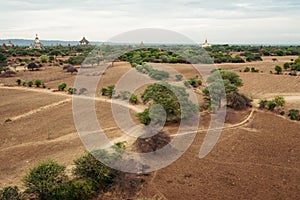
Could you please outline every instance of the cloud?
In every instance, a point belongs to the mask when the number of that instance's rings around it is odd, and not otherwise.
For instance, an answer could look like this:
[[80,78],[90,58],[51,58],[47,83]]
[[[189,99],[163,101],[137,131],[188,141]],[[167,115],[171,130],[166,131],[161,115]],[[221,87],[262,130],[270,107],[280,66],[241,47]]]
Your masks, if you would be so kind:
[[248,43],[255,43],[265,40],[266,42],[281,43],[288,40],[284,36],[290,38],[289,43],[298,43],[300,40],[299,34],[300,30],[297,26],[300,16],[299,12],[300,8],[300,2],[297,0],[292,1],[274,0],[254,0],[250,1],[234,0],[225,2],[222,0],[176,0],[166,1],[154,0],[150,1],[144,0],[112,0],[108,1],[90,0],[67,0],[63,1],[55,0],[46,0],[42,1],[34,0],[0,0],[0,37],[5,38],[32,38],[36,32],[42,37],[40,38],[51,39],[78,40],[84,35],[93,40],[106,40],[117,34],[139,28],[164,28],[177,31],[186,34],[193,39],[197,41],[201,41],[206,37],[210,38],[211,42]]

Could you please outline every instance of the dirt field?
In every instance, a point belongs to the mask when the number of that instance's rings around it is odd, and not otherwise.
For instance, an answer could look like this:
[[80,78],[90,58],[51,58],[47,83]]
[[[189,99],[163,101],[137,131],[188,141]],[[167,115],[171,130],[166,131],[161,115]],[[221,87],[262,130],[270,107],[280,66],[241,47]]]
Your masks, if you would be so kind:
[[[205,133],[210,121],[210,116],[206,113],[201,114],[200,130],[193,144],[183,156],[171,165],[144,178],[148,181],[140,192],[138,197],[155,197],[162,199],[300,199],[300,169],[299,147],[300,138],[297,131],[300,127],[300,123],[290,121],[267,112],[256,111],[249,121],[247,118],[252,110],[239,112],[228,109],[226,122],[230,124],[238,124],[245,120],[245,124],[234,128],[225,129],[218,143],[210,154],[205,159],[199,159],[198,155]],[[21,179],[30,168],[40,161],[52,158],[65,165],[70,169],[73,160],[83,154],[85,150],[77,134],[73,118],[71,96],[64,92],[53,93],[49,90],[33,88],[29,90],[11,89],[0,88],[1,101],[0,106],[1,119],[0,142],[0,188],[7,185],[19,185],[22,189]],[[300,77],[294,77],[264,73],[239,73],[244,82],[241,91],[254,98],[271,97],[279,93],[294,95],[299,93]],[[58,83],[66,82],[70,88],[74,81],[76,76],[64,72],[58,67],[46,67],[45,69],[35,72],[20,72],[17,76],[23,79],[42,79],[51,89],[56,89]],[[125,135],[118,127],[111,113],[111,105],[102,101],[109,100],[102,97],[95,102],[95,108],[99,123],[109,138],[114,139]],[[127,72],[131,69],[129,63],[115,63],[115,67],[108,69],[98,85],[98,91],[103,87],[114,84]],[[175,64],[171,66],[188,78],[195,76],[197,72],[186,65]],[[0,84],[15,85],[16,76],[11,78],[0,78]],[[299,101],[288,101],[287,107],[300,107]],[[136,112],[130,111],[133,121],[137,123],[135,116]],[[11,122],[3,123],[7,118],[16,119]],[[260,63],[261,67],[270,60],[263,58],[267,61]],[[171,135],[175,127],[170,127],[169,131]],[[141,93],[143,87],[138,89],[137,94]],[[235,65],[232,69],[239,71]],[[142,105],[135,109],[143,109]],[[100,91],[96,94],[100,98]],[[131,84],[137,84],[134,80]],[[286,60],[279,60],[280,63]]]
[[143,191],[142,196],[155,196],[164,199],[298,199],[300,195],[299,185],[300,175],[299,167],[300,161],[299,157],[300,149],[298,144],[300,140],[299,134],[296,132],[300,127],[300,123],[292,123],[277,117],[272,114],[256,113],[252,122],[242,127],[223,131],[222,136],[212,152],[205,159],[198,159],[199,150],[205,134],[200,132],[194,143],[184,155],[171,165],[154,173],[150,182]]

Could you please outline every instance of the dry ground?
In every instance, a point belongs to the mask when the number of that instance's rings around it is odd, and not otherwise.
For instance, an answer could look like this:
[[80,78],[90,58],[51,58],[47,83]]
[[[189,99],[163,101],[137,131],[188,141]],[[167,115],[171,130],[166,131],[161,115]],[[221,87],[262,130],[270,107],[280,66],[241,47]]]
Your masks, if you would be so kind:
[[[140,196],[147,197],[158,197],[170,199],[264,199],[300,199],[300,173],[299,169],[300,163],[299,157],[300,151],[299,145],[300,139],[297,131],[300,127],[299,122],[292,122],[269,113],[256,112],[250,122],[240,127],[224,130],[218,143],[212,152],[205,158],[200,160],[198,154],[205,134],[204,130],[199,132],[193,144],[183,156],[171,165],[151,175]],[[9,123],[2,123],[4,119],[22,115],[45,106],[71,98],[67,95],[52,94],[48,92],[38,92],[0,89],[1,98],[0,107],[1,119],[0,142],[0,188],[9,184],[21,185],[21,177],[33,166],[39,161],[52,158],[70,167],[75,158],[83,154],[84,148],[76,133],[72,113],[72,105],[70,101],[44,109]],[[282,93],[292,93],[299,92],[299,77],[279,76],[263,73],[256,74],[248,73],[240,73],[245,85],[240,90],[251,96],[260,98],[267,94]],[[48,67],[43,70],[35,72],[21,72],[17,75],[24,79],[32,79],[39,78],[46,82],[48,87],[55,88],[59,82],[66,82],[72,86],[76,76],[68,74],[56,67]],[[110,103],[96,102],[97,116],[101,125],[106,131],[109,138],[115,138],[123,135],[122,131],[117,128],[112,116]],[[99,88],[115,83],[125,73],[131,69],[129,65],[124,63],[116,63],[115,67],[109,68],[99,84]],[[234,124],[241,122],[247,117],[250,111],[239,112],[228,110],[227,122]],[[195,75],[196,71],[183,65],[168,65],[173,67],[188,78]],[[210,118],[208,114],[202,113],[201,128],[207,128]],[[0,83],[15,85],[16,77],[0,79]],[[298,101],[288,103],[289,106],[299,106]],[[253,80],[257,81],[260,84],[253,84]],[[131,112],[132,117],[136,114]]]

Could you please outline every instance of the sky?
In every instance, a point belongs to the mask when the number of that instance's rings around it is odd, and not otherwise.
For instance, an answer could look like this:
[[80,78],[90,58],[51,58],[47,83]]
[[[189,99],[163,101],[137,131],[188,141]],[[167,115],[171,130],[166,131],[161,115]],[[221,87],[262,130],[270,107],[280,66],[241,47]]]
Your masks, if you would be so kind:
[[198,43],[203,43],[206,37],[211,44],[300,44],[300,0],[248,0],[244,1],[238,0],[171,0],[167,1],[157,0],[70,0],[0,0],[0,39],[34,39],[36,32],[42,40],[72,40],[79,41],[84,35],[88,40],[95,41],[107,41],[114,36],[137,29],[150,28],[166,29],[177,32],[186,36]]

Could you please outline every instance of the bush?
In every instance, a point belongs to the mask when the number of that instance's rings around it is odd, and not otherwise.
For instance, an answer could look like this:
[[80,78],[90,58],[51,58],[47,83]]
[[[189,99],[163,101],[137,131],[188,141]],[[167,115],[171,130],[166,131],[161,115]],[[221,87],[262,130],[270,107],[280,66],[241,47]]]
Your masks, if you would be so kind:
[[91,181],[87,180],[75,180],[75,181],[71,183],[69,191],[70,193],[70,199],[83,200],[89,199],[94,195],[96,188],[94,188],[93,184]]
[[275,65],[275,70],[277,74],[281,74],[282,72],[282,68],[281,67],[277,65],[276,67]]
[[260,99],[259,104],[259,108],[261,109],[265,109],[268,103],[268,100],[264,99]]
[[42,85],[42,81],[38,79],[34,81],[34,85],[36,85],[36,87],[40,87]]
[[[108,186],[113,182],[113,176],[110,169],[105,165],[96,159],[92,154],[88,153],[87,154],[81,157],[74,161],[75,167],[73,171],[73,172],[77,177],[91,182],[92,183],[92,187],[96,189],[96,190],[100,190],[104,189]],[[109,160],[110,159],[108,153],[102,150],[103,151],[99,151],[100,154],[103,154],[103,156],[107,156]]]
[[113,98],[112,97],[115,92],[114,87],[115,89],[115,85],[111,85],[106,88],[105,87],[101,89],[101,92],[102,96],[108,96],[109,98]]
[[88,90],[85,88],[80,88],[79,91],[79,95],[87,93]]
[[141,113],[137,113],[137,115],[136,115],[140,122],[145,125],[149,125],[151,122],[150,113],[150,109],[146,108],[148,109],[146,109],[142,112]]
[[120,91],[120,95],[122,100],[128,100],[129,99],[131,94],[130,93],[129,91]]
[[177,81],[181,81],[183,77],[183,75],[179,74],[175,76]]
[[188,86],[187,87],[188,84],[195,88],[196,88],[202,85],[202,81],[196,76],[196,77],[191,78],[186,81],[189,83],[187,84],[188,83],[184,83],[187,88]]
[[58,86],[58,90],[61,91],[65,91],[63,90],[67,87],[66,83],[60,83]]
[[133,94],[132,93],[129,99],[129,102],[133,104],[137,104],[138,103],[138,99],[137,95]]
[[300,114],[299,110],[296,109],[293,109],[289,110],[289,112],[288,116],[289,116],[291,120],[300,120]]
[[9,187],[5,187],[1,190],[0,191],[0,200],[19,200],[21,199],[21,195],[17,186],[7,186]]
[[21,79],[17,79],[16,82],[18,85],[19,87],[21,85],[22,81]]
[[37,195],[39,199],[65,199],[61,197],[64,196],[66,192],[65,188],[66,190],[67,177],[65,173],[65,167],[60,165],[52,160],[48,160],[50,161],[42,162],[32,169],[30,169],[29,173],[26,175],[23,181],[25,186],[26,186],[26,192],[24,193]]
[[276,102],[275,104],[274,100],[270,100],[272,101],[268,101],[267,105],[269,110],[274,111],[274,110],[276,106]]
[[69,94],[76,94],[77,90],[76,88],[69,88],[68,91]]
[[32,87],[33,83],[33,81],[28,81],[27,84],[29,87]]
[[288,63],[284,63],[284,66],[283,66],[286,71],[289,67],[290,69],[290,63],[286,62]]
[[247,66],[244,70],[244,72],[249,72],[250,70],[249,66],[248,68]]

